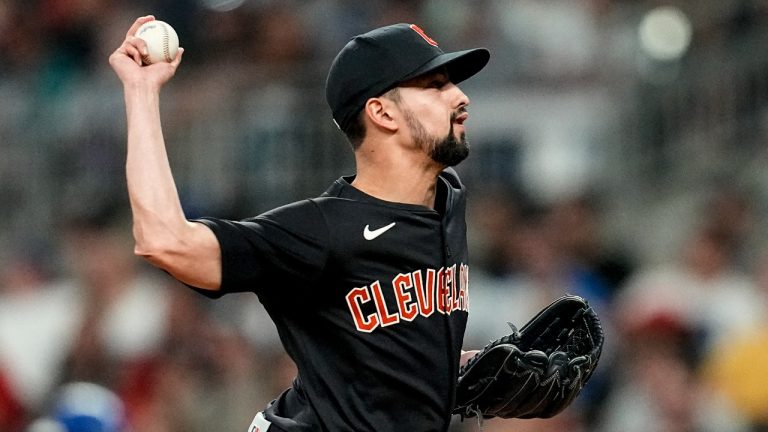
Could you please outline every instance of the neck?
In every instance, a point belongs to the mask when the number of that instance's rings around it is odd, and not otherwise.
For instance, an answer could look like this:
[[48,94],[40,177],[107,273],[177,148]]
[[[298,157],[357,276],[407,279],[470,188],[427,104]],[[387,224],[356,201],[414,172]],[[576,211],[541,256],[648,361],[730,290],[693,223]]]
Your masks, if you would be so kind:
[[411,175],[401,172],[396,172],[389,175],[363,170],[359,170],[352,185],[367,194],[386,201],[408,204],[420,205],[429,208],[434,208],[435,204],[437,173],[418,176]]
[[387,146],[385,151],[377,151],[375,146],[373,151],[360,149],[355,154],[357,169],[357,174],[352,184],[356,188],[367,194],[386,201],[418,205],[434,209],[436,190],[437,178],[443,168],[421,152],[408,151],[394,146]]

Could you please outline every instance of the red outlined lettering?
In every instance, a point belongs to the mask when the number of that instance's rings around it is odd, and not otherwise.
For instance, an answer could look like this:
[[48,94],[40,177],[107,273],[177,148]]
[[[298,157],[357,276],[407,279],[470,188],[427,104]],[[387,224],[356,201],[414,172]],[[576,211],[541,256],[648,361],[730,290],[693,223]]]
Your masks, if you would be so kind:
[[413,273],[408,274],[399,274],[393,281],[393,285],[398,303],[400,317],[407,321],[412,321],[419,313],[417,303],[413,301],[411,293],[406,291],[406,289],[413,289]]
[[447,314],[451,312],[448,309],[449,304],[448,295],[449,297],[448,289],[446,285],[446,274],[447,272],[445,268],[441,268],[437,273],[436,294],[436,301],[437,311],[443,314]]
[[461,264],[460,269],[460,273],[461,287],[459,293],[461,308],[464,312],[469,310],[469,268],[466,264]]
[[387,310],[380,283],[376,280],[371,286],[378,315],[380,319],[381,325],[383,327],[395,324],[399,322],[399,316],[396,314],[390,314]]
[[369,333],[378,327],[379,323],[379,319],[375,313],[371,313],[366,317],[363,316],[362,309],[362,304],[369,302],[371,298],[369,293],[367,287],[361,287],[351,290],[346,296],[346,300],[353,317],[354,323],[358,331]]
[[[387,287],[392,289],[391,293],[383,289],[380,281],[375,281],[369,286],[355,288],[346,294],[345,298],[354,323],[358,331],[370,333],[380,327],[390,326],[405,321],[413,321],[420,315],[425,318],[430,317],[436,311],[447,316],[456,311],[469,311],[469,267],[461,262],[446,268],[418,270],[408,273],[402,273],[396,276]],[[364,313],[374,307],[376,312]],[[372,305],[364,306],[372,301]],[[390,305],[386,305],[389,299]]]
[[448,275],[447,279],[451,282],[449,283],[447,282],[450,288],[448,292],[450,296],[449,302],[450,306],[450,311],[460,310],[459,297],[459,292],[461,283],[459,278],[457,278],[457,268],[456,263],[447,270]]
[[420,314],[424,317],[429,317],[435,312],[435,300],[434,296],[435,290],[436,270],[432,269],[426,269],[426,282],[424,281],[422,271],[420,270],[413,272],[414,278],[414,284],[416,291]]

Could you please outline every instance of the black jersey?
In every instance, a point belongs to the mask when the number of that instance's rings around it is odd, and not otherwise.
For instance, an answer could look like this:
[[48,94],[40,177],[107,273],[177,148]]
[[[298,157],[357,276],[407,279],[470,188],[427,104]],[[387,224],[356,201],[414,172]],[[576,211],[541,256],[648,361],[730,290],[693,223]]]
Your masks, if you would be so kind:
[[213,219],[200,220],[212,229],[220,242],[222,253],[222,287],[212,295],[248,291],[256,292],[275,324],[285,349],[298,367],[298,376],[293,385],[265,410],[265,416],[277,431],[444,431],[448,429],[468,307],[468,276],[465,210],[465,190],[454,170],[448,169],[439,176],[435,210],[421,206],[381,201],[350,186],[351,178],[340,178],[320,197],[297,202],[240,222]]

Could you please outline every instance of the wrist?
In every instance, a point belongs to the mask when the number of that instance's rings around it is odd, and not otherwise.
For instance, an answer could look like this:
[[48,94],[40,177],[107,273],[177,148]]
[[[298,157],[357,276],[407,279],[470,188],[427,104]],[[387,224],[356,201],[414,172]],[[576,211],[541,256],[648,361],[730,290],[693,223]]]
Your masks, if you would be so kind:
[[152,95],[159,94],[161,87],[159,84],[155,83],[145,80],[136,80],[134,81],[124,82],[124,92],[126,96],[147,95]]
[[155,111],[159,109],[160,101],[160,87],[150,85],[146,83],[126,83],[124,87],[124,96],[129,119],[136,115],[136,111],[145,112],[149,109]]

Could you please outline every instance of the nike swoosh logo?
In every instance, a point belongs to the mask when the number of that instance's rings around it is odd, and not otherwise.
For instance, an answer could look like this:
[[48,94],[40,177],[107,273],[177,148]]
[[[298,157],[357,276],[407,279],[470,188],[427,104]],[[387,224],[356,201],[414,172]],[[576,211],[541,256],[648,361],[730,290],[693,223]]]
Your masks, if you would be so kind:
[[395,226],[395,222],[390,223],[390,224],[374,230],[370,230],[369,225],[366,225],[363,232],[363,235],[366,240],[372,240],[378,237],[390,229]]

